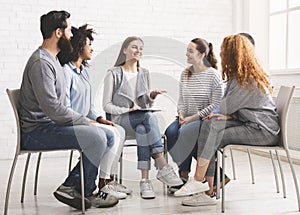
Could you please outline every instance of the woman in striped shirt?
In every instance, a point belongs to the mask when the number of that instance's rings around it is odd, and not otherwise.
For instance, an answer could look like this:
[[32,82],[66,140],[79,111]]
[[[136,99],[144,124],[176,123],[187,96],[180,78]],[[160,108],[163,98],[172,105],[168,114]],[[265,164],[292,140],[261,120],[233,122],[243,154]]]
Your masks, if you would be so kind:
[[[221,74],[217,69],[217,61],[214,54],[212,44],[201,38],[194,38],[189,44],[187,48],[187,62],[192,65],[182,72],[180,80],[179,88],[178,117],[172,124],[171,123],[165,132],[168,140],[168,150],[172,157],[179,167],[179,174],[184,183],[187,181],[192,159],[192,157],[197,158],[197,140],[202,122],[202,118],[206,117],[213,111],[217,109],[223,94],[223,87]],[[180,185],[176,187],[172,187],[168,190],[172,193],[179,189]]]

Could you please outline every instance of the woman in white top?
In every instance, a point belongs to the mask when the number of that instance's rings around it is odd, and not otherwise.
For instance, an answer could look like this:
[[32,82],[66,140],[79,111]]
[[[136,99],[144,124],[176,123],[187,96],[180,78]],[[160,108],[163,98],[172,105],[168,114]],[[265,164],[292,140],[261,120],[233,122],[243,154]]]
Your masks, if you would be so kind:
[[150,91],[150,85],[149,72],[147,69],[140,67],[140,59],[143,53],[144,44],[141,38],[137,37],[128,37],[123,43],[117,60],[114,67],[109,70],[105,81],[103,99],[103,109],[110,115],[113,122],[119,124],[125,129],[126,135],[135,137],[137,142],[138,163],[138,167],[141,171],[142,179],[140,183],[140,193],[142,198],[155,198],[155,194],[150,180],[149,181],[150,158],[155,158],[155,163],[158,168],[157,178],[164,183],[170,186],[175,186],[183,184],[175,173],[172,167],[168,165],[163,155],[163,146],[157,120],[151,111],[140,110],[150,108],[157,95],[165,91]]
[[[217,68],[217,61],[213,51],[213,47],[212,44],[201,38],[194,38],[188,45],[186,54],[187,58],[187,62],[192,65],[182,72],[179,85],[178,117],[174,122],[169,125],[165,132],[168,142],[168,150],[174,161],[178,164],[179,170],[179,174],[184,183],[187,181],[190,170],[192,158],[197,158],[197,141],[202,123],[202,119],[217,109],[223,94],[223,84],[221,75]],[[170,187],[169,192],[175,192],[183,185],[175,187]],[[207,176],[214,175],[214,172],[209,172]]]

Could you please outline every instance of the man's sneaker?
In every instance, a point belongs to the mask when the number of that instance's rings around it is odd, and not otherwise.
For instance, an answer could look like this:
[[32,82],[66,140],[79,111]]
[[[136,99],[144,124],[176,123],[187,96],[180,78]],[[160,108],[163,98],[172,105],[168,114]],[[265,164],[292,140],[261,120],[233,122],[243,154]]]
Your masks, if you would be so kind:
[[88,197],[88,198],[90,201],[92,206],[98,208],[103,208],[112,207],[118,203],[119,201],[119,199],[114,196],[109,194],[102,191],[100,191],[96,194],[92,194],[94,195]]
[[124,199],[128,196],[127,195],[126,193],[116,191],[115,187],[112,185],[108,184],[104,186],[101,190],[102,191],[105,193],[107,193],[113,196],[114,196],[119,199]]
[[194,180],[194,178],[192,178],[188,180],[188,182],[177,191],[174,194],[174,196],[186,196],[191,195],[197,193],[203,192],[209,190],[209,188],[208,183],[203,183],[200,181]]
[[140,193],[142,198],[147,199],[151,199],[155,198],[155,193],[153,189],[153,187],[151,181],[148,179],[142,179],[140,182]]
[[[83,209],[82,208],[82,201],[81,194],[73,187],[67,187],[63,185],[60,185],[54,193],[53,193],[56,199],[61,202],[79,210]],[[89,199],[85,198],[84,197],[85,205],[85,209],[87,209],[91,207],[91,203]]]
[[173,194],[183,186],[187,181],[187,179],[183,178],[181,178],[181,179],[183,183],[182,185],[176,186],[172,186],[168,188],[170,189],[168,189],[170,194]]
[[168,164],[161,168],[163,169],[158,170],[158,172],[156,176],[156,178],[165,184],[169,186],[177,186],[183,184],[182,180],[178,177],[172,167]]
[[112,185],[118,193],[119,192],[120,192],[128,194],[128,195],[132,193],[133,191],[125,186],[121,184],[116,181],[112,181],[108,183],[108,185]]
[[182,205],[187,206],[201,206],[212,205],[216,205],[217,202],[216,199],[211,197],[206,194],[204,193],[206,192],[203,192],[195,194],[188,198],[183,200],[182,203]]

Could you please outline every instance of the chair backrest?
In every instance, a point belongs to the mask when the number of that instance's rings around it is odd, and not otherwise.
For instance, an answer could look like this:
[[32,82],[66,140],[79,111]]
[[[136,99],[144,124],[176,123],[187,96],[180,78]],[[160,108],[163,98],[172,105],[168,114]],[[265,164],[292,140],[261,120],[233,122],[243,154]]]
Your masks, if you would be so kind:
[[279,146],[281,146],[285,148],[286,149],[288,149],[287,134],[287,119],[288,113],[293,95],[295,87],[295,86],[290,87],[286,86],[281,86],[278,93],[276,101],[277,110],[278,116],[279,114],[279,119],[281,131],[281,138],[279,144]]
[[20,152],[20,144],[21,138],[20,123],[18,111],[19,109],[19,103],[20,89],[13,89],[15,90],[6,89],[6,91],[8,95],[9,99],[13,109],[16,123],[17,129],[17,139],[16,154],[19,154]]

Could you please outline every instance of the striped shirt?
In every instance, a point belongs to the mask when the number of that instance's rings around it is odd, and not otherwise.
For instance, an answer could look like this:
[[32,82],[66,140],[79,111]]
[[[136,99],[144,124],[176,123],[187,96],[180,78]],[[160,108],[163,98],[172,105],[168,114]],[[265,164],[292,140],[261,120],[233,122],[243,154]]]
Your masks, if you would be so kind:
[[220,72],[211,67],[206,70],[198,73],[193,72],[191,77],[187,77],[187,71],[183,71],[181,75],[179,89],[178,113],[182,112],[185,117],[197,114],[201,117],[204,117],[211,113],[214,109],[218,108],[221,99],[223,95],[223,84]]

